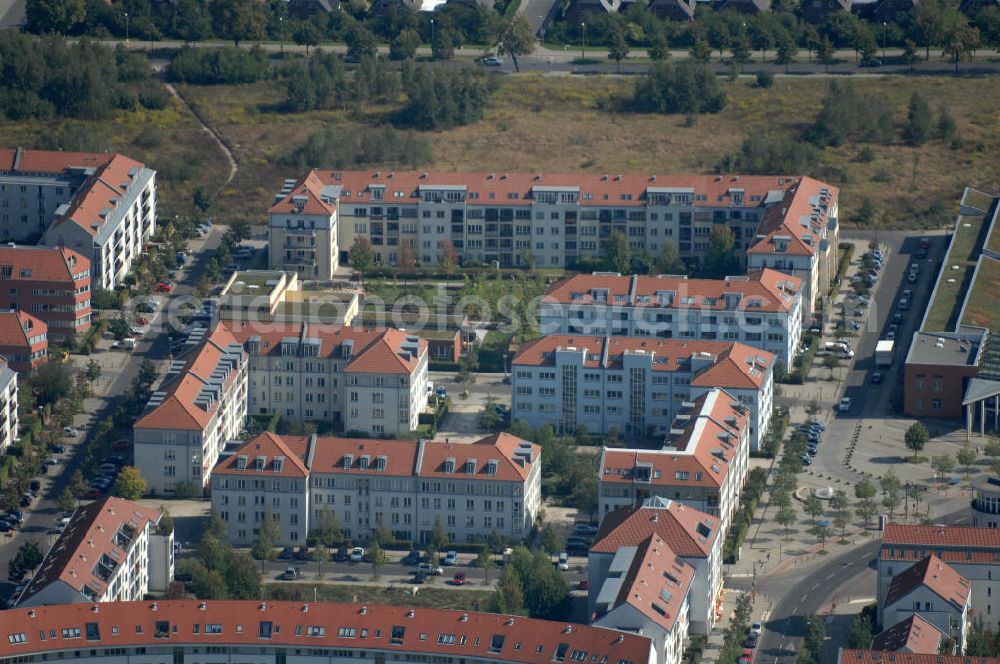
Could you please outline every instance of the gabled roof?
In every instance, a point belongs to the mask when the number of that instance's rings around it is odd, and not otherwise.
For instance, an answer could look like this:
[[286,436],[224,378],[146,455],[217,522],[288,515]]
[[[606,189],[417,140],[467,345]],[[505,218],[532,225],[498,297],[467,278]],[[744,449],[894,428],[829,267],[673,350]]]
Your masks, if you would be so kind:
[[126,559],[128,550],[134,545],[136,534],[148,524],[157,524],[162,516],[160,512],[117,497],[106,497],[77,509],[66,528],[46,555],[39,569],[20,598],[21,604],[52,583],[60,581],[87,596],[90,601],[95,601],[107,590],[110,577]]
[[145,168],[144,164],[123,155],[116,153],[107,155],[96,155],[107,157],[77,190],[68,204],[68,208],[55,224],[74,223],[91,235],[96,235],[108,220],[118,204],[127,196],[133,182]]
[[935,555],[928,555],[892,579],[886,594],[884,605],[888,606],[900,600],[919,587],[927,588],[960,610],[968,603],[971,590],[970,582]]
[[951,525],[929,525],[905,524],[889,522],[883,532],[883,548],[892,545],[905,545],[925,547],[964,547],[982,549],[988,549],[992,552],[1000,551],[1000,529]]
[[[652,486],[679,486],[713,488],[722,488],[732,462],[737,455],[748,421],[747,409],[735,406],[736,400],[723,390],[713,389],[697,399],[692,407],[672,424],[671,430],[680,432],[668,437],[662,450],[602,448],[598,472],[600,483],[645,484]],[[637,470],[641,467],[650,476],[641,480],[637,478]]]
[[938,654],[941,639],[944,635],[932,624],[927,621],[918,614],[913,615],[887,629],[874,637],[871,646],[871,650],[886,651],[898,651],[903,650],[914,653]]
[[27,246],[23,245],[16,246],[0,245],[0,266],[12,268],[9,281],[60,282],[64,282],[71,288],[74,274],[89,273],[91,264],[89,259],[75,251],[64,247]]
[[322,194],[324,186],[314,171],[309,173],[293,187],[290,192],[272,205],[268,212],[272,214],[291,214],[318,215],[329,217],[335,214],[336,210],[335,204],[331,203]]
[[348,372],[398,374],[412,374],[427,351],[427,341],[393,328],[367,328],[348,326],[304,323],[269,322],[265,325],[226,320],[219,323],[242,345],[249,350],[253,342],[257,348],[250,353],[260,356],[281,356],[283,343],[293,343],[297,348],[306,343],[314,345],[315,350],[313,356],[320,358],[350,358],[343,370]]
[[[739,342],[671,339],[645,337],[595,336],[575,334],[555,334],[538,338],[521,344],[512,362],[515,366],[555,366],[555,351],[569,351],[584,354],[583,367],[593,369],[622,370],[624,354],[647,354],[652,356],[652,370],[666,372],[689,371],[692,360],[707,364],[691,381],[691,385],[739,389],[760,388],[764,383],[767,368],[773,364],[774,355]],[[702,379],[703,374],[711,376]]]
[[189,358],[182,370],[167,375],[160,387],[151,399],[146,411],[134,424],[134,428],[204,430],[220,406],[221,394],[215,395],[210,401],[198,403],[203,394],[214,393],[214,386],[220,386],[223,393],[230,388],[238,373],[238,364],[244,351],[233,335],[222,324],[218,324]]
[[263,432],[242,445],[231,455],[221,460],[212,472],[217,475],[252,475],[256,477],[291,477],[306,478],[309,473],[302,456],[293,451],[279,435],[269,432]]
[[[751,247],[747,250],[748,254],[768,254],[775,253],[797,255],[814,255],[819,248],[820,239],[824,234],[824,228],[829,222],[829,215],[831,204],[839,196],[839,189],[809,177],[802,177],[796,186],[785,190],[782,202],[769,208],[757,230],[757,237]],[[787,249],[779,253],[776,248],[780,238],[787,243]],[[803,241],[802,237],[808,237],[809,243]]]
[[[796,295],[801,291],[802,281],[798,278],[768,268],[752,272],[745,276],[720,279],[693,279],[681,276],[660,275],[656,276],[629,275],[621,276],[606,273],[580,274],[556,282],[549,287],[543,298],[544,303],[557,303],[570,306],[596,305],[600,306],[759,312],[786,312],[792,309]],[[607,291],[603,298],[594,297],[599,291]]]
[[913,653],[888,653],[872,650],[858,650],[841,648],[839,653],[838,664],[1000,664],[1000,658],[991,657]]
[[[494,479],[523,481],[528,478],[534,463],[540,462],[541,447],[504,432],[500,432],[479,440],[472,444],[464,444],[434,441],[429,441],[424,444],[421,461],[417,474],[421,477],[431,477],[461,479],[468,473],[467,467],[473,469],[473,476],[488,475],[490,461],[496,461]],[[448,472],[447,466],[450,460],[453,466],[452,472]]]
[[[160,600],[152,601],[103,603],[96,612],[89,605],[63,605],[0,611],[0,629],[8,635],[24,635],[24,639],[0,638],[0,657],[9,658],[81,647],[93,648],[184,645],[211,647],[221,644],[254,648],[261,647],[260,624],[275,627],[268,634],[267,647],[310,648],[363,648],[375,658],[395,659],[401,653],[414,653],[428,660],[440,656],[469,660],[507,662],[522,664],[550,664],[560,656],[568,660],[575,651],[586,660],[614,664],[646,664],[652,652],[649,638],[586,625],[488,613],[431,608],[344,603],[243,600]],[[39,639],[39,632],[61,634],[64,628],[83,628],[88,625],[87,633],[68,644],[65,638]],[[168,641],[157,631],[157,623],[171,625]],[[209,631],[204,625],[217,625],[219,631]]]
[[0,347],[30,348],[29,337],[47,333],[47,326],[44,321],[22,310],[14,311],[0,311]]
[[593,553],[613,553],[623,546],[636,546],[654,533],[662,538],[673,551],[684,557],[703,558],[709,555],[719,534],[720,520],[676,501],[653,496],[641,505],[619,508],[605,515],[590,550]]
[[[628,605],[665,631],[673,629],[694,578],[695,569],[680,558],[658,534],[652,534],[638,545],[630,566],[620,586],[620,590],[612,608]],[[607,626],[612,627],[613,618],[608,618]]]

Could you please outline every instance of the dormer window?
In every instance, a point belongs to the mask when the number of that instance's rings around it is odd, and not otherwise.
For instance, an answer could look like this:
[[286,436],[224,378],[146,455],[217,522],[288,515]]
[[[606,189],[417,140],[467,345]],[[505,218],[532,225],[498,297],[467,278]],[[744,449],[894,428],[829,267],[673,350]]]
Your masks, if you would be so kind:
[[452,457],[450,457],[445,460],[444,465],[444,472],[448,474],[454,473],[455,467],[455,459]]
[[273,461],[273,471],[277,473],[282,472],[283,468],[284,460],[285,460],[283,456],[276,456]]
[[266,456],[260,455],[255,458],[255,468],[258,472],[262,472],[265,468]]
[[475,474],[476,471],[477,461],[475,458],[471,458],[466,461],[465,466],[465,472],[468,474]]
[[242,455],[237,457],[236,464],[236,470],[245,470],[247,466],[248,457]]
[[486,473],[489,475],[494,476],[497,474],[498,464],[498,460],[492,459],[488,461],[486,468]]
[[359,466],[361,470],[367,470],[369,466],[370,457],[367,455],[362,455],[359,460]]
[[345,454],[343,458],[343,469],[351,469],[353,462],[353,455],[349,454]]
[[375,458],[375,470],[380,471],[384,471],[387,466],[387,456],[381,455]]

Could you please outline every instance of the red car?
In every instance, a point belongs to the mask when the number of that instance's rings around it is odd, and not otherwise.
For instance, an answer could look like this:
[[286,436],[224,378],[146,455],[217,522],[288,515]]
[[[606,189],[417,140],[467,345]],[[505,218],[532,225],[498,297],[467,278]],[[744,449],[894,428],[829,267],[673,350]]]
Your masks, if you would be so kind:
[[173,289],[173,285],[164,282],[160,282],[156,287],[156,291],[160,293],[170,293]]
[[579,590],[584,591],[589,590],[589,580],[587,579],[582,579],[579,581],[578,588]]
[[466,574],[463,572],[457,572],[454,576],[451,582],[453,585],[460,586],[465,584],[466,580]]
[[93,500],[102,497],[103,492],[97,489],[91,489],[81,496],[84,499]]

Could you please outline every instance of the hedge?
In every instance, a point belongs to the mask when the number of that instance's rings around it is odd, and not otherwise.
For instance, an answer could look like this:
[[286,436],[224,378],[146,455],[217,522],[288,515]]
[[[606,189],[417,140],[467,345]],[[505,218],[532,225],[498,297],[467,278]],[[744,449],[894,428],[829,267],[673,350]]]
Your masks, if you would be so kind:
[[268,414],[252,414],[251,417],[260,428],[261,431],[275,432],[281,416],[276,411]]
[[818,347],[818,337],[808,334],[803,337],[804,352],[795,358],[794,362],[795,370],[788,373],[784,382],[787,384],[793,384],[800,385],[804,383],[809,371]]
[[429,371],[442,372],[458,372],[460,368],[457,362],[431,361],[428,365]]
[[5,456],[0,464],[0,484],[5,484],[9,477],[12,471],[16,461],[14,456]]
[[733,522],[724,544],[723,564],[734,564],[737,560],[737,553],[742,546],[752,524],[755,510],[766,487],[767,471],[759,467],[749,473],[740,499],[741,507],[734,517]]
[[439,405],[436,411],[432,413],[422,412],[418,415],[418,421],[419,425],[429,427],[429,433],[432,438],[437,433],[440,423],[448,412],[450,403],[450,399],[446,399],[442,401],[439,401]]
[[789,424],[789,414],[786,408],[779,407],[774,409],[772,417],[770,430],[765,439],[762,449],[750,453],[750,456],[758,458],[774,458],[780,449],[780,445]]
[[108,320],[101,320],[98,324],[93,324],[85,334],[79,345],[79,353],[87,355],[91,355],[97,342],[106,330],[109,324]]
[[838,250],[843,252],[838,262],[838,266],[834,281],[830,288],[829,293],[831,297],[839,291],[844,277],[849,269],[851,259],[853,255],[854,247],[853,243],[839,243]]

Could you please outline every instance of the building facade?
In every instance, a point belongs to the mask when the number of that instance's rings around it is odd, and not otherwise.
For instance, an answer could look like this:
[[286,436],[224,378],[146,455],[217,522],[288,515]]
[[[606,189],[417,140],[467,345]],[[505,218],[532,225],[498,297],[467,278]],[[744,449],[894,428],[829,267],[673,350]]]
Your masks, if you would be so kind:
[[301,181],[287,180],[268,212],[269,248],[269,269],[274,270],[283,270],[297,273],[301,279],[331,280],[339,265],[341,245],[338,240],[338,209],[336,201],[340,191],[338,187],[330,185],[321,179],[318,172],[314,171]]
[[91,606],[65,605],[36,609],[20,607],[0,612],[0,623],[8,641],[0,641],[0,658],[9,661],[71,660],[112,664],[215,664],[221,661],[260,664],[378,664],[389,661],[427,662],[455,658],[469,664],[538,664],[590,660],[614,664],[658,664],[656,651],[647,637],[590,626],[496,614],[428,608],[342,603],[242,600],[208,600],[186,599],[104,603],[95,611]]
[[235,271],[225,283],[219,296],[215,301],[219,318],[247,323],[298,322],[332,325],[349,325],[359,312],[359,299],[357,291],[340,289],[305,289],[296,273],[264,270]]
[[93,287],[111,290],[119,285],[154,233],[156,222],[156,173],[141,163],[120,154],[29,150],[17,148],[0,150],[0,195],[3,211],[0,215],[0,237],[4,242],[37,243],[52,247],[66,247],[90,259]]
[[0,310],[19,309],[30,313],[46,323],[49,337],[60,338],[87,331],[91,323],[91,265],[89,259],[77,252],[64,247],[45,247],[19,246],[11,244],[0,246],[0,278],[3,282],[0,292]]
[[801,280],[766,268],[744,277],[729,277],[720,280],[692,279],[682,276],[623,276],[613,273],[599,273],[574,276],[555,283],[547,291],[541,302],[540,329],[542,334],[579,334],[609,336],[647,336],[679,339],[737,341],[768,351],[789,367],[798,351],[802,325]]
[[974,497],[972,503],[972,526],[976,527],[996,529],[1000,527],[1000,477],[990,476],[973,483]]
[[893,578],[924,557],[932,553],[973,584],[971,600],[973,614],[989,622],[995,621],[1000,613],[1000,601],[998,601],[998,612],[994,613],[992,607],[994,589],[1000,595],[1000,559],[995,552],[1000,551],[1000,529],[985,527],[944,526],[936,525],[915,525],[890,523],[884,528],[882,544],[878,560],[878,599],[881,606]]
[[581,426],[591,433],[606,433],[614,429],[629,439],[666,436],[673,418],[690,402],[714,388],[724,389],[749,410],[748,439],[752,450],[759,449],[769,429],[772,411],[774,355],[737,342],[729,342],[631,337],[596,337],[580,335],[550,335],[521,344],[512,362],[512,417],[526,422],[536,428],[549,423],[559,432],[571,433]]
[[228,525],[228,535],[233,545],[248,545],[256,540],[259,527],[268,514],[279,525],[281,546],[300,545],[325,510],[335,514],[343,527],[344,538],[365,544],[380,522],[398,540],[426,544],[438,520],[452,542],[482,541],[494,532],[518,539],[528,536],[541,510],[540,447],[504,433],[496,434],[469,445],[426,440],[412,441],[304,436],[280,436],[266,432],[250,440],[221,461],[212,474],[212,507]]
[[0,311],[0,355],[6,359],[11,369],[23,373],[27,373],[48,360],[48,338],[47,325],[41,320],[33,315],[21,310]]
[[208,485],[210,473],[226,443],[239,437],[247,420],[248,380],[248,358],[241,345],[222,325],[218,325],[185,359],[176,359],[133,427],[135,463],[148,483],[148,489],[157,493],[176,492],[181,484],[199,494]]
[[595,614],[602,599],[600,593],[607,579],[615,574],[612,570],[621,568],[624,548],[637,547],[654,535],[665,541],[676,556],[694,570],[690,585],[688,617],[690,632],[697,634],[708,634],[720,620],[724,595],[722,571],[722,554],[725,532],[721,527],[719,519],[666,498],[652,497],[640,505],[619,508],[605,515],[589,552],[588,580],[589,584],[588,615]]
[[714,389],[699,398],[677,416],[661,450],[602,448],[598,471],[598,509],[601,516],[622,507],[642,504],[650,497],[657,496],[670,499],[719,518],[725,532],[739,506],[739,498],[745,481],[749,463],[748,412],[733,397],[722,390]]
[[12,369],[4,358],[0,355],[0,454],[4,454],[9,446],[18,438],[19,428],[18,403],[18,387],[17,372]]
[[420,415],[427,405],[427,381],[428,361],[427,342],[399,330],[388,328],[375,329],[302,323],[249,324],[225,320],[223,324],[249,354],[249,409],[254,414],[276,413],[291,420],[330,422],[340,431],[376,436],[399,436],[417,429]]
[[162,517],[160,512],[120,498],[106,497],[77,509],[70,521],[46,555],[38,570],[17,601],[18,608],[62,604],[117,602],[142,600],[150,591],[165,591],[173,576],[173,532],[159,534],[157,527]]
[[[796,237],[807,235],[816,248],[817,270],[825,272],[831,242],[835,269],[838,189],[805,177],[723,175],[467,173],[314,170],[298,181],[286,181],[277,208],[271,207],[272,256],[300,259],[296,254],[285,255],[285,238],[276,239],[275,226],[309,231],[314,220],[319,244],[321,223],[330,223],[340,230],[322,250],[339,250],[342,263],[357,237],[370,240],[377,263],[395,265],[400,259],[402,245],[409,245],[420,263],[437,264],[442,248],[454,249],[457,257],[508,266],[526,265],[526,259],[542,267],[562,267],[603,255],[601,243],[617,230],[627,237],[631,249],[658,254],[665,242],[675,243],[681,257],[695,264],[708,253],[708,237],[715,224],[727,224],[736,238],[736,253],[745,268],[750,249],[769,236],[773,218],[796,229]],[[300,196],[297,211],[294,197]]]

